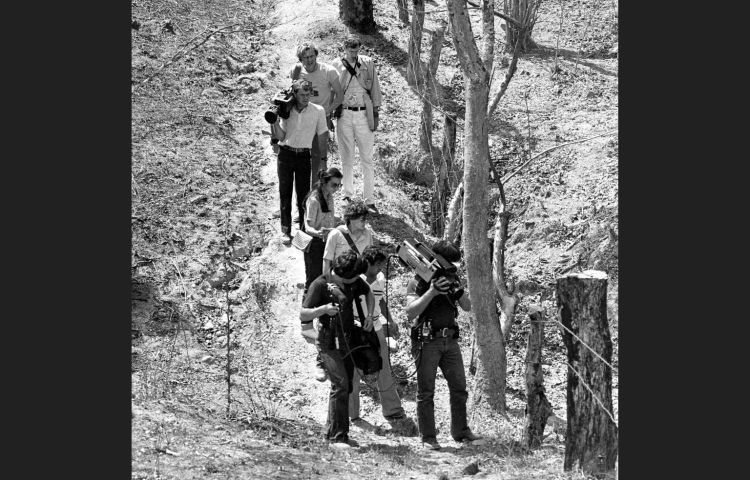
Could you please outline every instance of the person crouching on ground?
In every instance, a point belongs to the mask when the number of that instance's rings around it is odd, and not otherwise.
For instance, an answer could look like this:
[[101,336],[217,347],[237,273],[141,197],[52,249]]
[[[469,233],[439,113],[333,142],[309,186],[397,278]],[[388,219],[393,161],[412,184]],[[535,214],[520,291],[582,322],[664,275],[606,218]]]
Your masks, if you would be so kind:
[[[348,438],[349,428],[348,403],[351,391],[354,366],[351,355],[352,332],[354,328],[353,313],[353,302],[356,297],[370,294],[370,289],[366,282],[359,276],[362,269],[356,253],[350,251],[343,254],[335,259],[331,268],[312,282],[303,303],[299,316],[301,323],[319,318],[321,327],[316,343],[322,360],[331,382],[325,438],[331,442],[347,444],[354,447],[358,444]],[[368,316],[361,328],[367,332],[373,329],[372,318]],[[368,312],[372,311],[368,304]]]
[[[437,441],[434,414],[434,393],[437,370],[439,366],[448,384],[451,415],[451,434],[455,441],[471,441],[480,438],[472,433],[467,423],[466,410],[467,394],[464,366],[460,347],[457,341],[458,335],[458,326],[456,320],[459,306],[465,311],[470,311],[471,303],[463,288],[458,288],[450,294],[451,281],[444,276],[433,279],[431,283],[427,283],[420,276],[416,275],[407,285],[405,310],[412,328],[426,333],[419,341],[416,351],[417,377],[417,409],[418,425],[422,441],[429,449],[436,450],[442,448]],[[433,245],[432,250],[450,262],[457,263],[461,258],[460,250],[449,241],[439,240]]]

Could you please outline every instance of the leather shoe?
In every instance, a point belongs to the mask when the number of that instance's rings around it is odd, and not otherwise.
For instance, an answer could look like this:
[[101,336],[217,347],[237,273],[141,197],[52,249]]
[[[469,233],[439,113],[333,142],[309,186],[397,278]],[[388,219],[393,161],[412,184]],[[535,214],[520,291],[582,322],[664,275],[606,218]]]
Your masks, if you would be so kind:
[[474,434],[470,431],[466,433],[461,437],[454,439],[458,442],[470,442],[476,440],[482,439],[482,437]]
[[437,442],[437,440],[433,438],[434,439],[423,439],[422,441],[424,448],[431,450],[439,450],[441,449],[441,445]]

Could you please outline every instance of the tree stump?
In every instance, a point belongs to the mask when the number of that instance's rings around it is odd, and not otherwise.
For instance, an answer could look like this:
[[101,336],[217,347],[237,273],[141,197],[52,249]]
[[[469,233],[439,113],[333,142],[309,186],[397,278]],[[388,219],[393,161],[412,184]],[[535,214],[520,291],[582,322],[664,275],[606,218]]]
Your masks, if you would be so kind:
[[[581,340],[577,339],[565,329],[561,328],[569,365],[567,379],[567,424],[564,468],[567,472],[577,465],[585,472],[596,475],[614,470],[617,457],[618,433],[616,424],[607,411],[612,412],[612,369],[590,350],[597,352],[606,362],[611,364],[612,345],[606,313],[607,274],[600,271],[590,270],[580,273],[570,274],[557,280],[557,301],[561,311],[561,323]],[[592,396],[592,391],[601,404]]]
[[528,341],[526,360],[526,386],[527,394],[526,421],[524,433],[524,444],[530,448],[537,448],[541,446],[544,430],[548,417],[553,414],[551,405],[544,392],[542,364],[542,347],[544,335],[544,319],[541,309],[532,306],[529,314],[531,325]]

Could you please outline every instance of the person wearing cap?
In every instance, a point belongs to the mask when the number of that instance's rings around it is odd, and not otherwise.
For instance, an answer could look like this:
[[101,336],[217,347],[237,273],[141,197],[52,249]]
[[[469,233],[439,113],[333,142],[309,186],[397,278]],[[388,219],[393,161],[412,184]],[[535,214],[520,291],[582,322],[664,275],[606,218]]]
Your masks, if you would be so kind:
[[349,251],[337,257],[334,261],[331,269],[326,271],[311,283],[299,314],[300,322],[306,322],[318,318],[320,329],[315,342],[331,383],[328,405],[325,438],[331,442],[357,446],[356,442],[349,439],[349,423],[348,408],[349,396],[352,391],[352,381],[354,369],[350,346],[354,325],[353,315],[354,299],[361,295],[370,296],[366,306],[368,314],[362,326],[363,330],[370,332],[373,328],[372,312],[374,307],[369,286],[360,276],[362,266],[356,253]]
[[343,195],[345,200],[354,196],[353,177],[353,164],[356,145],[359,154],[363,175],[363,198],[371,214],[379,214],[374,202],[374,171],[373,166],[374,134],[379,122],[379,111],[382,101],[382,96],[379,84],[377,70],[373,59],[366,55],[360,55],[361,41],[357,35],[348,35],[343,43],[345,53],[343,57],[332,62],[333,67],[339,72],[339,80],[344,92],[341,114],[336,123],[336,134],[344,179]]
[[300,213],[299,229],[305,232],[304,217],[304,200],[310,189],[311,155],[312,142],[317,134],[318,147],[323,151],[327,148],[328,132],[324,108],[309,101],[312,93],[312,84],[309,80],[299,79],[291,83],[295,101],[288,118],[284,120],[279,114],[275,123],[271,125],[273,137],[279,139],[279,150],[277,160],[277,171],[279,182],[280,217],[282,241],[287,246],[291,245],[292,203],[292,190],[296,189],[297,208]]
[[[317,61],[318,55],[318,50],[314,42],[303,42],[297,47],[296,54],[299,61],[292,68],[289,75],[292,80],[303,79],[312,82],[312,93],[309,101],[314,104],[322,106],[325,111],[328,130],[334,131],[331,116],[334,110],[341,104],[343,97],[343,91],[340,84],[338,71],[329,64]],[[327,170],[327,143],[325,150],[318,149],[317,134],[311,149],[311,177],[310,184],[314,185],[318,178],[319,172]]]
[[[455,441],[472,441],[480,438],[472,433],[467,423],[466,406],[468,395],[463,360],[458,340],[458,307],[465,311],[470,311],[472,305],[463,287],[451,289],[451,283],[457,282],[457,278],[449,279],[444,276],[436,277],[429,283],[416,275],[407,285],[405,311],[412,328],[413,353],[415,351],[417,370],[417,418],[421,439],[428,449],[437,450],[441,448],[437,440],[434,416],[434,393],[437,370],[439,366],[448,384],[451,415],[451,435]],[[456,263],[460,261],[461,255],[460,251],[451,241],[439,240],[432,245],[432,250],[450,262]]]

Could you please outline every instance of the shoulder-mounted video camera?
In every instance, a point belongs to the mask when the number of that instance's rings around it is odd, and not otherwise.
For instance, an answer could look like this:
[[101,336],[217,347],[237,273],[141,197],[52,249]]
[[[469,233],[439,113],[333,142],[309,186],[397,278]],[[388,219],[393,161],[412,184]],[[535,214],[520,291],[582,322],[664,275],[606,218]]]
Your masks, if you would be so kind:
[[456,266],[440,255],[434,252],[428,247],[422,243],[415,240],[411,241],[405,239],[397,248],[396,253],[401,261],[413,269],[418,276],[428,283],[437,278],[444,277],[449,280],[450,284],[447,294],[454,295],[460,287]]
[[290,87],[282,90],[275,95],[272,99],[272,105],[265,111],[264,116],[265,120],[270,124],[274,124],[279,116],[283,119],[288,119],[291,111],[295,104],[295,97],[292,88]]

